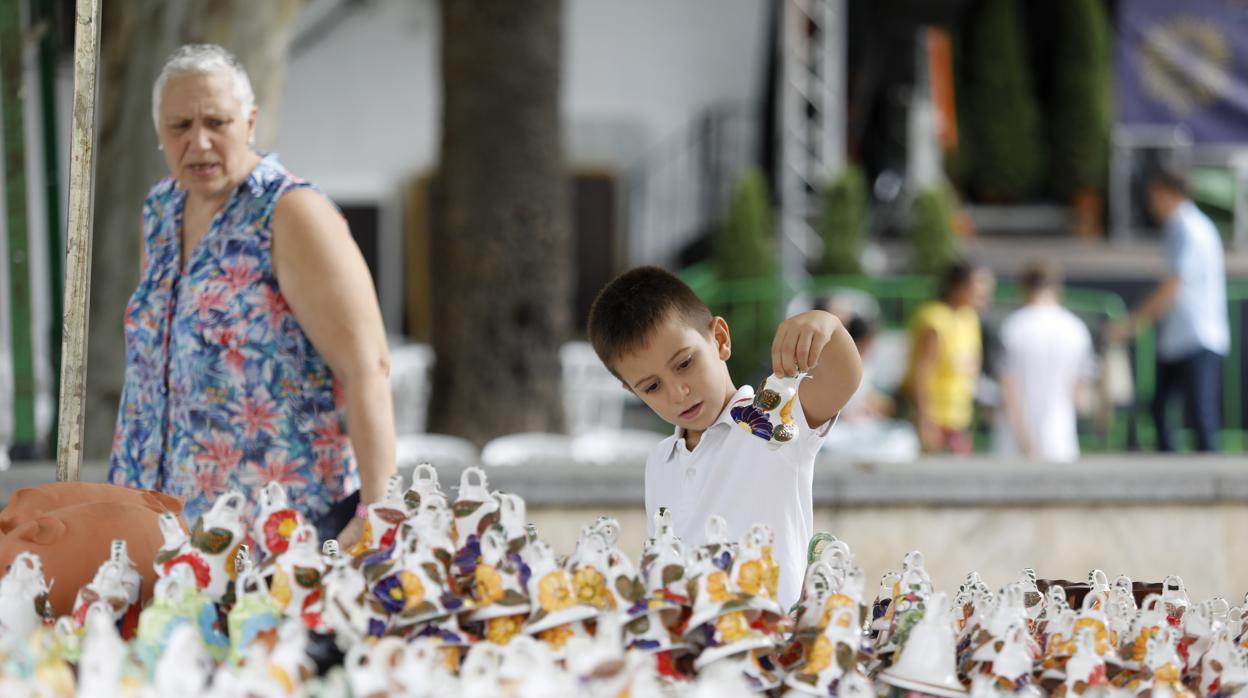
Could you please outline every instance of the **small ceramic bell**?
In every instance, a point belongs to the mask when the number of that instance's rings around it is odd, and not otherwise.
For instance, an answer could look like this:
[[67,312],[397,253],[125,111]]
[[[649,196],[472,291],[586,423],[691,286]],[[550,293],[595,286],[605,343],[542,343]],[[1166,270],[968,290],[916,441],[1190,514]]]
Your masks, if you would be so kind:
[[23,552],[15,557],[4,577],[0,579],[0,647],[18,642],[23,642],[40,626],[51,617],[46,600],[49,586],[44,579],[41,559],[35,553]]
[[265,557],[273,557],[282,553],[287,549],[291,536],[296,528],[305,522],[302,515],[288,504],[287,493],[279,482],[269,482],[260,490],[259,503],[252,530],[252,536]]
[[731,415],[740,428],[766,441],[770,447],[776,448],[796,440],[801,427],[793,413],[797,398],[799,382],[809,375],[800,371],[795,377],[768,376],[756,394],[752,404],[734,406],[731,410]]
[[910,632],[897,661],[881,673],[879,679],[885,683],[904,689],[939,696],[963,696],[967,691],[959,680],[956,671],[954,638],[951,618],[949,614],[949,598],[943,593],[937,592],[930,595],[926,600],[922,617]]

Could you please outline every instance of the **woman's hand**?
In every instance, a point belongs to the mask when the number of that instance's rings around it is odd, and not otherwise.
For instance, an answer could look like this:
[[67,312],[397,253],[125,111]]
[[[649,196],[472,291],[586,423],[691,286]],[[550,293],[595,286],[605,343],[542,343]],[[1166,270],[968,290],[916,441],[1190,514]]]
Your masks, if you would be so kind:
[[363,520],[357,517],[353,517],[350,521],[342,530],[338,535],[336,539],[339,545],[339,550],[348,550],[359,542],[363,533]]

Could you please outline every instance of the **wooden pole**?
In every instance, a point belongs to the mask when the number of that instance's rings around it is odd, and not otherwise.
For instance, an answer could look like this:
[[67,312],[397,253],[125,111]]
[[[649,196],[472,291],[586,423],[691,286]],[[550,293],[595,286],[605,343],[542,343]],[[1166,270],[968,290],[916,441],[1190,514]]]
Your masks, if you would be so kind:
[[101,0],[76,0],[73,108],[71,130],[71,156],[68,201],[68,230],[63,332],[57,462],[57,481],[78,480],[85,425],[86,368],[92,240],[95,110],[96,105],[101,9]]

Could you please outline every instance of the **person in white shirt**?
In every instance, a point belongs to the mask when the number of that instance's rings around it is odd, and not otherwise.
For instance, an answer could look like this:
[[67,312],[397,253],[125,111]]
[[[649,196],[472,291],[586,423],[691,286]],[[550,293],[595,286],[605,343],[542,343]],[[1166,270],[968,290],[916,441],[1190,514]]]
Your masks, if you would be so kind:
[[1095,359],[1090,331],[1080,319],[1060,304],[1061,274],[1049,262],[1037,261],[1025,267],[1020,280],[1025,296],[1025,305],[1006,318],[1000,332],[1002,351],[999,374],[1004,410],[996,425],[995,442],[997,452],[1004,454],[1021,453],[1029,458],[1052,462],[1071,462],[1079,457],[1076,421],[1076,392],[1090,380],[1095,369]]
[[656,267],[639,267],[623,273],[600,291],[591,308],[588,326],[589,340],[606,367],[659,416],[676,427],[674,435],[659,443],[646,460],[645,501],[649,522],[662,507],[670,510],[675,533],[691,545],[701,544],[709,516],[723,516],[735,541],[757,522],[769,526],[773,534],[774,559],[780,570],[776,596],[786,609],[797,600],[806,565],[806,549],[813,532],[813,469],[815,456],[833,421],[860,384],[861,363],[853,342],[836,316],[818,309],[795,315],[780,324],[772,344],[772,368],[776,375],[792,376],[805,370],[811,377],[801,382],[791,411],[799,431],[794,441],[774,450],[766,440],[738,424],[732,409],[752,409],[754,390],[748,385],[736,388],[725,363],[732,353],[729,327],[723,317],[715,317],[690,288],[672,274]]

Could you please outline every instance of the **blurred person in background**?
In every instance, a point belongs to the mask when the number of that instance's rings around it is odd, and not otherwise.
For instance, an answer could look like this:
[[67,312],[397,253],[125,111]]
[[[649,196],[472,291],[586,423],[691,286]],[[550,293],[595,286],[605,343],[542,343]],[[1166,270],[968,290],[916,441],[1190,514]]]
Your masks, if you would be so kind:
[[352,493],[365,503],[380,499],[394,467],[394,424],[388,381],[388,348],[371,276],[341,214],[321,192],[288,172],[273,154],[263,155],[253,148],[257,114],[249,79],[237,59],[217,45],[187,45],[174,52],[153,87],[153,119],[170,176],[155,184],[144,203],[141,278],[124,314],[127,368],[108,474],[113,484],[158,490],[185,498],[185,515],[192,523],[220,494],[237,488],[255,502],[256,490],[273,481],[285,487],[292,506],[313,522],[346,505],[351,511],[333,531],[345,547],[357,541],[364,527]]
[[1196,450],[1206,452],[1218,450],[1220,366],[1230,347],[1224,259],[1221,237],[1214,224],[1189,198],[1185,174],[1170,165],[1160,165],[1149,175],[1146,200],[1151,214],[1163,228],[1166,275],[1142,303],[1132,310],[1128,320],[1110,331],[1114,339],[1123,340],[1156,321],[1157,325],[1157,375],[1153,409],[1159,451],[1167,452],[1177,450],[1167,408],[1176,393],[1184,395],[1187,418],[1195,428]]
[[1093,347],[1090,332],[1080,319],[1060,304],[1062,281],[1061,272],[1048,261],[1034,261],[1024,267],[1020,280],[1026,304],[1005,318],[1000,333],[1002,354],[998,365],[1003,410],[998,417],[994,437],[995,450],[1003,454],[1022,454],[1029,458],[1052,462],[1071,462],[1079,457],[1076,421],[1076,392],[1091,379],[1095,369]]
[[990,270],[961,260],[950,265],[941,276],[938,297],[919,308],[909,325],[910,353],[902,392],[908,401],[923,450],[930,453],[970,454],[973,447],[971,432],[975,387],[982,367],[982,339],[979,313],[986,309],[996,283]]

